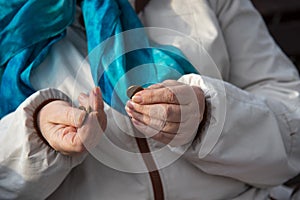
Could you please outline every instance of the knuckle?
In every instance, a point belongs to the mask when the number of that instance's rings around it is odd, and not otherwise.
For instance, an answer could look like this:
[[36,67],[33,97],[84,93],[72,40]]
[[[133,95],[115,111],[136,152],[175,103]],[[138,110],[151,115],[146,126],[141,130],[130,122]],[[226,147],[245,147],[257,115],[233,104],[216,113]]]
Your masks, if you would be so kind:
[[144,106],[141,105],[136,103],[134,105],[134,110],[141,113],[144,111]]
[[166,125],[166,121],[164,120],[159,120],[158,125],[159,131],[160,131],[164,130]]
[[153,139],[160,141],[162,141],[164,137],[163,133],[162,132],[158,132],[157,134],[153,136]]
[[150,90],[149,94],[148,95],[145,99],[148,99],[147,103],[148,102],[153,102],[154,101],[155,91],[154,90]]
[[148,116],[144,115],[141,116],[141,121],[145,124],[151,124],[151,120],[152,121]]
[[169,92],[167,94],[167,98],[168,102],[174,102],[176,98],[175,92],[174,94],[173,92],[169,90]]
[[165,118],[167,119],[171,117],[173,112],[173,110],[172,106],[168,105],[167,105],[165,109]]
[[152,105],[154,106],[149,106],[149,109],[147,114],[148,114],[150,118],[155,118],[155,116],[165,115],[164,114],[164,110],[163,106],[159,105]]

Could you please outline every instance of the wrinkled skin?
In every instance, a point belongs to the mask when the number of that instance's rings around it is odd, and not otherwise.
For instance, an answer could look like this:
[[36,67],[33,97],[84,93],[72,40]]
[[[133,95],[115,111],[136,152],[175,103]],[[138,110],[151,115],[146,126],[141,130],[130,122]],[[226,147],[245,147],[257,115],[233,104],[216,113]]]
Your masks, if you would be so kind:
[[150,137],[165,144],[169,144],[172,146],[178,146],[183,145],[191,141],[197,132],[198,127],[203,118],[203,115],[205,107],[205,98],[203,92],[199,87],[191,86],[172,80],[167,80],[160,84],[153,85],[135,94],[132,99],[128,101],[125,108],[133,123],[136,128],[147,137]]
[[[205,107],[205,98],[203,92],[199,87],[191,86],[171,80],[167,80],[162,83],[153,85],[146,89],[137,93],[133,96],[132,100],[128,101],[125,108],[133,123],[136,128],[147,137],[150,137],[160,142],[174,146],[184,145],[193,139],[202,120]],[[78,98],[80,106],[92,108],[90,113],[71,106],[68,102],[57,100],[49,103],[42,108],[38,115],[38,125],[43,136],[52,148],[66,155],[70,155],[86,151],[86,146],[91,147],[95,146],[106,129],[107,121],[106,115],[104,111],[104,106],[100,90],[97,86],[88,95],[81,93]]]
[[83,152],[86,150],[86,145],[92,145],[96,144],[98,140],[105,130],[106,129],[107,121],[106,115],[103,109],[104,106],[100,90],[98,87],[92,90],[89,95],[81,93],[78,98],[80,106],[84,106],[86,108],[90,107],[92,112],[88,113],[83,110],[73,107],[67,102],[59,100],[53,101],[44,106],[40,111],[38,115],[38,125],[42,135],[52,148],[61,153],[66,155],[70,155]]

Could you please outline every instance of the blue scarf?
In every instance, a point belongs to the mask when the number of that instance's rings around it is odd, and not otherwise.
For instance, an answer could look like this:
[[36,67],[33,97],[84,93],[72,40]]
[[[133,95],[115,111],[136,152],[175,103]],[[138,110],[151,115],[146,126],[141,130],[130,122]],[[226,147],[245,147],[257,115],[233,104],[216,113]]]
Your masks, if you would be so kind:
[[[144,76],[147,84],[156,83],[168,79],[177,79],[181,75],[188,73],[198,73],[193,67],[182,55],[178,49],[170,46],[162,46],[151,43],[142,29],[138,29],[137,34],[128,41],[123,38],[122,32],[143,27],[136,14],[127,0],[84,0],[81,4],[87,36],[88,49],[89,53],[96,49],[97,54],[93,53],[89,60],[93,77],[95,84],[100,86],[105,102],[117,109],[122,111],[124,103],[128,100],[124,94],[127,88],[131,83],[132,76],[126,78],[126,73],[138,66],[149,64],[149,70],[143,73],[137,72],[137,78]],[[30,82],[31,71],[40,64],[44,60],[52,45],[65,36],[66,29],[72,22],[74,17],[76,0],[0,0],[0,97],[1,101],[0,108],[0,118],[13,111],[30,95],[35,92]],[[145,48],[135,50],[124,54],[122,52],[137,41]],[[115,35],[113,42],[106,45],[99,45],[104,41]],[[173,70],[165,70],[162,66],[167,66]],[[119,55],[111,62],[110,57]]]

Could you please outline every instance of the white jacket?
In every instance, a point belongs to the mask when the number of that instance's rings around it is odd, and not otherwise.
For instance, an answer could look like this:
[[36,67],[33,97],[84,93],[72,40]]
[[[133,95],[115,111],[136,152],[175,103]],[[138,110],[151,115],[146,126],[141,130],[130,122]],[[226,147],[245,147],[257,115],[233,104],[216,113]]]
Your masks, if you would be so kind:
[[[279,185],[298,174],[300,170],[300,85],[299,76],[295,68],[270,37],[260,16],[248,0],[191,0],[187,1],[177,0],[151,0],[140,16],[146,26],[174,29],[190,37],[189,39],[172,35],[160,38],[152,38],[158,42],[177,46],[199,69],[201,75],[189,74],[182,77],[178,81],[201,87],[205,91],[208,113],[203,132],[190,143],[191,147],[184,153],[185,147],[168,147],[164,149],[169,157],[176,156],[173,162],[165,164],[166,155],[161,156],[159,150],[162,145],[148,138],[150,149],[154,152],[154,160],[160,168],[159,177],[162,182],[164,198],[180,200],[247,199],[267,199],[272,187]],[[69,101],[81,92],[91,89],[90,82],[79,77],[75,80],[79,65],[84,58],[86,49],[84,36],[76,24],[68,29],[67,37],[55,45],[46,59],[31,75],[32,84],[38,91],[25,100],[16,111],[2,118],[0,122],[0,199],[70,199],[133,200],[154,199],[154,191],[149,174],[139,153],[135,153],[132,157],[124,157],[122,151],[139,152],[135,139],[128,134],[133,131],[128,117],[117,115],[107,104],[105,108],[108,116],[108,128],[99,157],[89,154],[74,156],[65,156],[53,150],[38,137],[34,124],[33,115],[36,109],[44,102],[50,99],[63,99]],[[218,77],[211,60],[204,56],[198,67],[199,49],[190,45],[192,40],[202,44],[216,65],[222,79]],[[140,170],[141,173],[132,173]]]

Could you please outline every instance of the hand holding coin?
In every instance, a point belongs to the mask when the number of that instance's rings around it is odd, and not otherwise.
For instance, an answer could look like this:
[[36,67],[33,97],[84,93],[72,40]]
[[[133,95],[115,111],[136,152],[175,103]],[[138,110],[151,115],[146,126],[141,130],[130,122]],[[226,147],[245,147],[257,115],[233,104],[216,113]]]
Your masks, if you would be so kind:
[[136,86],[129,88],[127,92],[131,100],[128,101],[125,108],[133,123],[136,128],[145,135],[165,144],[169,144],[173,146],[179,146],[188,143],[195,135],[199,125],[202,120],[205,107],[205,99],[202,90],[198,87],[191,86],[172,80],[167,80],[162,83],[153,85],[145,89],[141,89]]
[[45,105],[39,112],[37,118],[38,126],[42,136],[53,149],[65,155],[70,155],[85,152],[85,144],[91,144],[90,140],[96,142],[106,128],[106,115],[103,109],[103,104],[101,94],[99,88],[94,88],[89,95],[81,94],[79,98],[79,103],[86,109],[82,110],[74,107],[66,101],[58,100],[53,101]]

